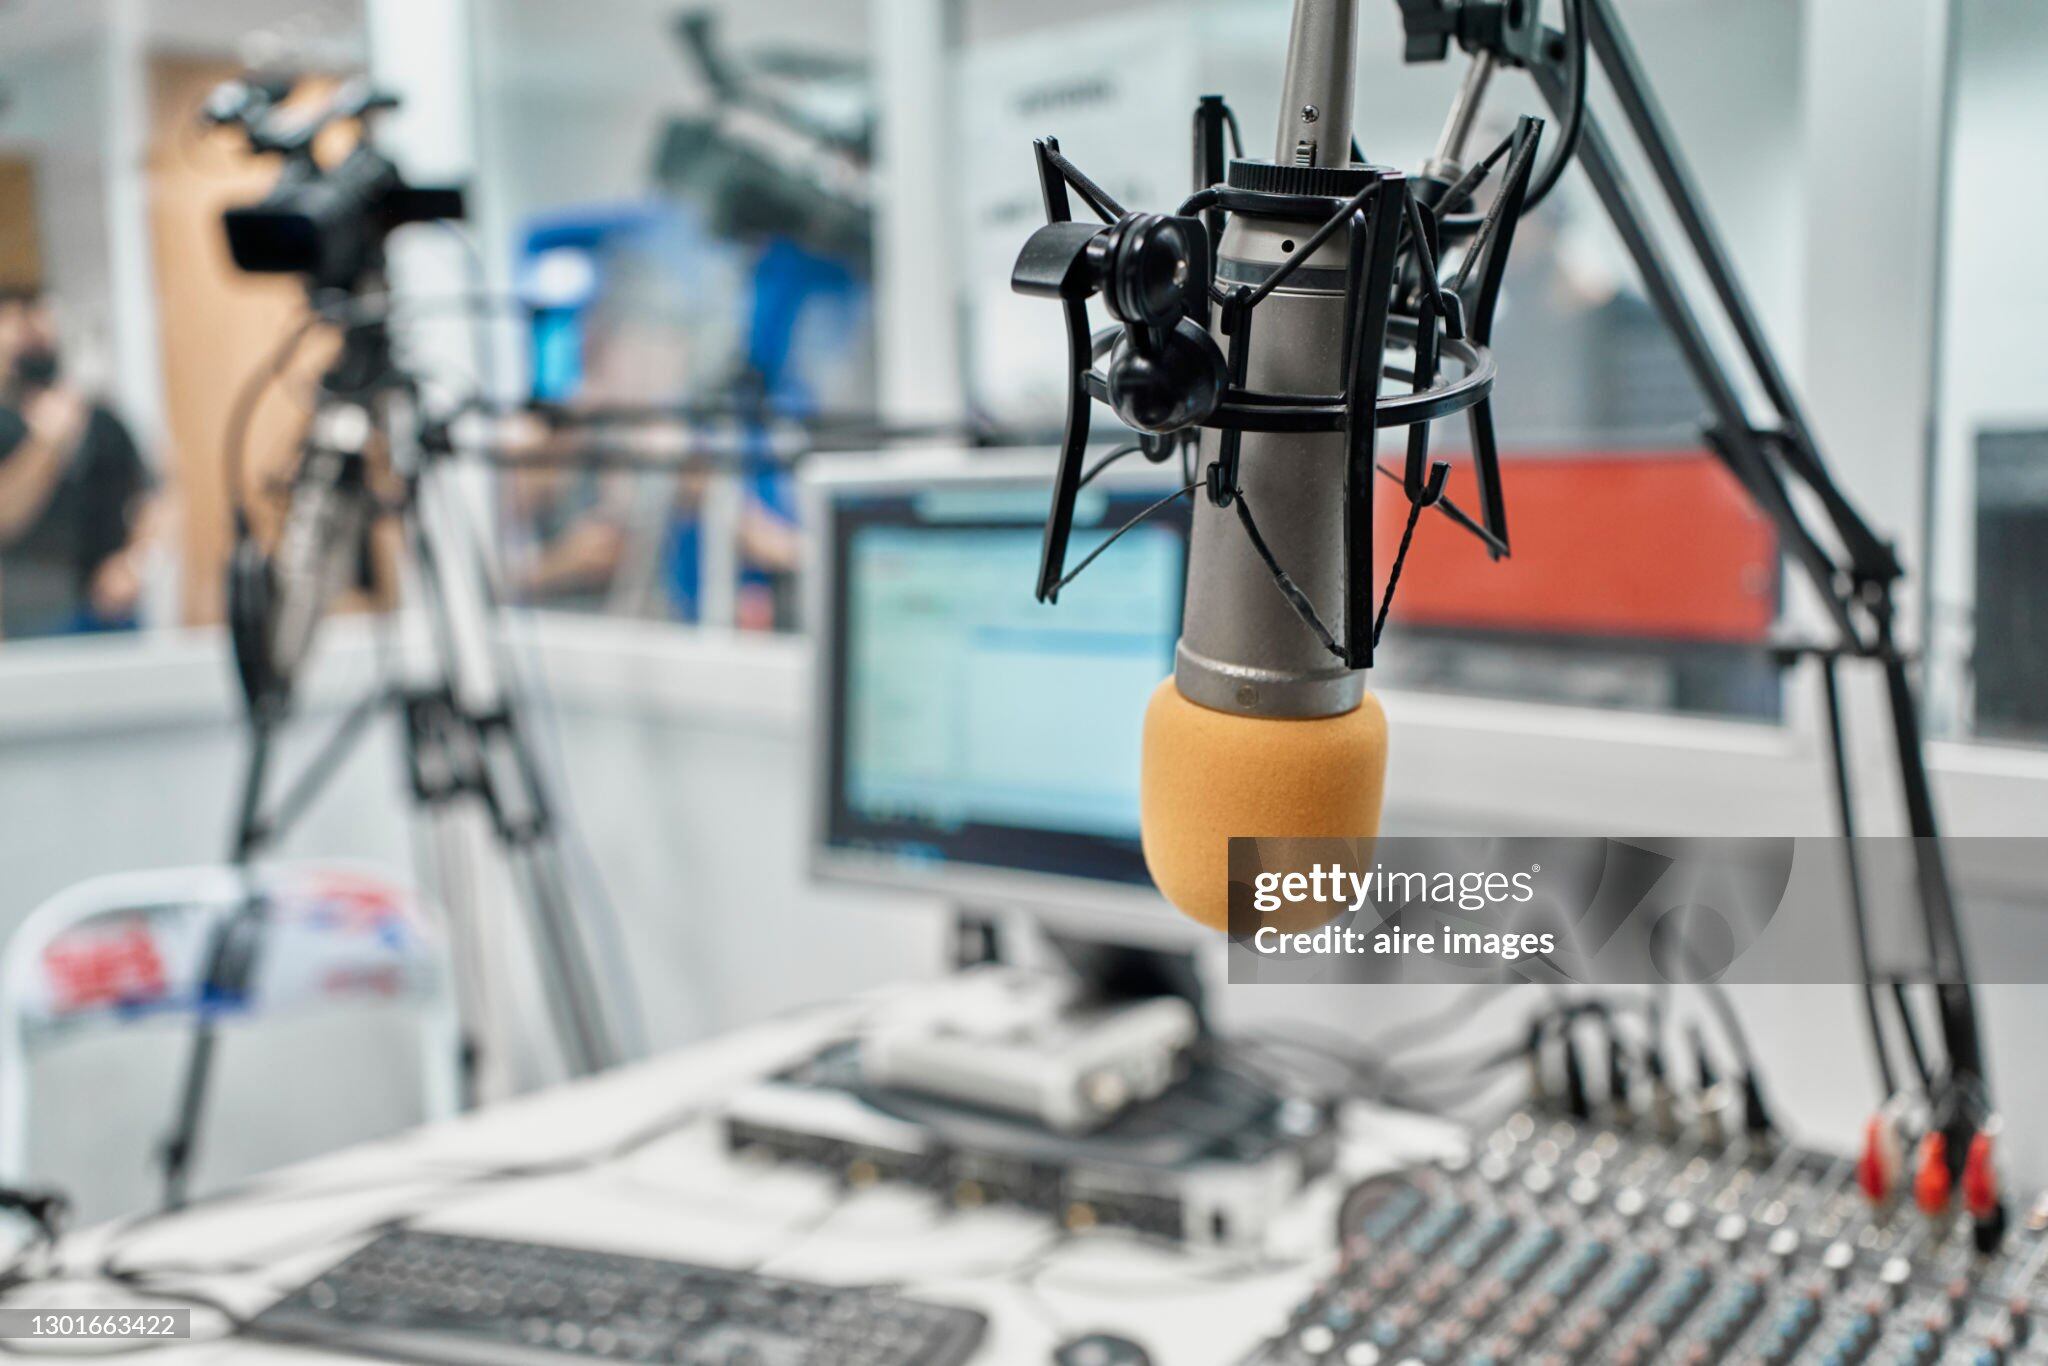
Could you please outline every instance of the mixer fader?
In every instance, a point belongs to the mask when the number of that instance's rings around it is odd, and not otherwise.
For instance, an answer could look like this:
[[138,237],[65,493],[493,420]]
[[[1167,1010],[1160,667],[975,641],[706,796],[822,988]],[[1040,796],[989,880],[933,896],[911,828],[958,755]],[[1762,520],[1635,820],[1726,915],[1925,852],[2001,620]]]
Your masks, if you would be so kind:
[[1750,1137],[1719,1145],[1524,1110],[1451,1161],[1370,1180],[1349,1193],[1342,1212],[1340,1268],[1249,1361],[1260,1366],[1510,1366],[1755,1363],[1769,1366],[2048,1366],[2048,1197],[1999,1206],[1995,1223],[1913,1191],[1871,1200],[1855,1161]]

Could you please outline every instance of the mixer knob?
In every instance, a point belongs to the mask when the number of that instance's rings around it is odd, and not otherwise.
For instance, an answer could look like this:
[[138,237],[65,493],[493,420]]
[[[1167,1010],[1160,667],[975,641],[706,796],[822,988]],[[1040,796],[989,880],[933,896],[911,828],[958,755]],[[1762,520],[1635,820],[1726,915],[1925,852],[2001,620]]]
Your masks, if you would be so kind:
[[1884,1263],[1879,1274],[1880,1283],[1884,1286],[1892,1307],[1901,1307],[1906,1302],[1911,1273],[1910,1261],[1901,1256],[1893,1256]]
[[1839,1290],[1846,1287],[1855,1263],[1855,1250],[1851,1244],[1839,1240],[1830,1244],[1823,1253],[1822,1264]]
[[1330,1328],[1322,1324],[1313,1324],[1303,1329],[1298,1336],[1297,1341],[1302,1351],[1311,1356],[1319,1356],[1331,1350],[1335,1343],[1335,1336]]
[[1968,1281],[1960,1276],[1949,1280],[1944,1289],[1951,1323],[1960,1324],[1967,1319],[1971,1287]]
[[2016,1297],[2008,1304],[2007,1317],[2007,1327],[2012,1343],[2017,1347],[2023,1347],[2030,1341],[2032,1322],[2027,1301],[2021,1297]]
[[1768,1250],[1776,1258],[1782,1261],[1791,1259],[1800,1249],[1800,1237],[1795,1229],[1788,1227],[1780,1227],[1773,1232],[1767,1243]]

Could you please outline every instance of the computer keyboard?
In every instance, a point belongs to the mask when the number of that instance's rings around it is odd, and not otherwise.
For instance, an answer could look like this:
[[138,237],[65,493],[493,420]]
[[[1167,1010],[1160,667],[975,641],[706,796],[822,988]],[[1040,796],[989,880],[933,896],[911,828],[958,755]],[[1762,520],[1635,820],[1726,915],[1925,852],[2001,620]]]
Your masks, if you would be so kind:
[[800,1282],[739,1271],[632,1256],[420,1231],[387,1232],[262,1313],[244,1331],[253,1336],[445,1366],[515,1366],[576,1358],[717,1366],[960,1366],[976,1349],[987,1323],[980,1313],[906,1299],[885,1291]]

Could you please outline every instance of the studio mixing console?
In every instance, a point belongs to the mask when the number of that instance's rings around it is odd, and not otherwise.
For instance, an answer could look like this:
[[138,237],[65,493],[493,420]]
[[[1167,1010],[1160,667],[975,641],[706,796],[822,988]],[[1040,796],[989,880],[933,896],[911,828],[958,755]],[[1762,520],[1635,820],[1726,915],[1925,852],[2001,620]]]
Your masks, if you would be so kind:
[[1999,1205],[1991,1221],[1921,1185],[1873,1201],[1854,1160],[1742,1137],[1722,1145],[1523,1110],[1456,1159],[1367,1181],[1349,1193],[1342,1210],[1339,1268],[1250,1359],[1257,1366],[1590,1366],[1716,1366],[2048,1366],[2048,1197]]

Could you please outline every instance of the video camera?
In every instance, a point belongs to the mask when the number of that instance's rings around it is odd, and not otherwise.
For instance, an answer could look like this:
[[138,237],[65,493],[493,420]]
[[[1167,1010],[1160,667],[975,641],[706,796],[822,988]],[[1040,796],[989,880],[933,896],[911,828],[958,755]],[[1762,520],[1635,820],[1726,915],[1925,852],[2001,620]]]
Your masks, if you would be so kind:
[[[373,146],[367,133],[370,115],[396,107],[398,99],[360,79],[343,82],[324,105],[304,112],[284,107],[298,81],[294,76],[251,76],[222,84],[209,98],[202,114],[209,124],[242,128],[253,153],[281,155],[284,168],[272,189],[257,203],[228,209],[224,217],[230,251],[237,268],[253,273],[302,275],[311,289],[353,291],[383,266],[383,244],[392,230],[405,224],[464,217],[464,193],[456,187],[419,187],[408,184],[393,163]],[[327,126],[355,120],[364,132],[354,148],[335,166],[323,167],[314,155],[314,143]]]

